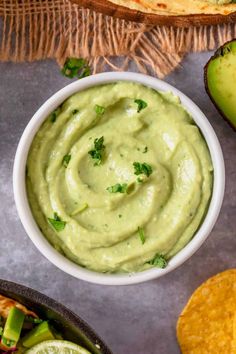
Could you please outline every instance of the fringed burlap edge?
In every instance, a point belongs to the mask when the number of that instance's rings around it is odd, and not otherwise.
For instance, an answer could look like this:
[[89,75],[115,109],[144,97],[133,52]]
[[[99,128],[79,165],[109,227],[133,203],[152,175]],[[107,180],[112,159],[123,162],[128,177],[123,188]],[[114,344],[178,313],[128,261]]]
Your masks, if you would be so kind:
[[[186,53],[211,50],[236,36],[236,24],[216,26],[191,27],[187,29],[168,27],[151,27],[105,16],[85,9],[81,9],[66,0],[26,0],[22,1],[16,0],[3,0],[0,4],[1,25],[0,30],[0,60],[18,62],[39,60],[49,58],[55,58],[60,64],[64,63],[65,59],[72,56],[87,58],[94,72],[104,71],[104,65],[114,70],[126,70],[132,61],[141,72],[152,72],[161,77],[167,75],[179,64]],[[121,57],[118,61],[113,58]]]

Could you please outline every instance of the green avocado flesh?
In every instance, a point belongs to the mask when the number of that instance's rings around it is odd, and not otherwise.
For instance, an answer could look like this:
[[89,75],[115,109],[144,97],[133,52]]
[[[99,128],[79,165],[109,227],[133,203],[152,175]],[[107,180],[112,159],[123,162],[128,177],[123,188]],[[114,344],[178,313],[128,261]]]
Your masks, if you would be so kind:
[[2,340],[3,338],[3,343],[9,345],[6,343],[12,342],[13,346],[17,343],[20,337],[21,332],[25,316],[23,312],[14,306],[10,311],[6,321],[3,333]]
[[206,68],[206,84],[208,92],[217,107],[234,128],[236,128],[236,39],[219,48],[218,50],[209,62]]
[[39,343],[44,341],[53,339],[55,338],[51,330],[47,321],[45,321],[43,322],[33,329],[23,338],[22,343],[24,347],[29,348]]
[[166,262],[161,256],[168,260],[178,252],[192,239],[202,222],[207,211],[212,191],[212,162],[207,145],[200,131],[177,97],[170,93],[162,93],[136,83],[127,82],[116,83],[93,87],[73,95],[60,107],[56,119],[47,118],[34,138],[28,155],[26,179],[29,202],[35,219],[46,238],[60,252],[73,261],[84,267],[99,272],[113,273],[141,271]]

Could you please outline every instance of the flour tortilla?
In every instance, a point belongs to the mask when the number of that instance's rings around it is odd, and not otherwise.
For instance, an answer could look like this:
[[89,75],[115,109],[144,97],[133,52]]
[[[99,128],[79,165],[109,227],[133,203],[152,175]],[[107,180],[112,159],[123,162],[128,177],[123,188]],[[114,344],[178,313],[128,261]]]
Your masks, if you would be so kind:
[[204,0],[159,0],[159,2],[156,0],[108,0],[112,3],[129,8],[130,9],[137,10],[146,13],[161,15],[173,16],[184,15],[208,14],[217,15],[215,14],[227,15],[236,11],[236,4],[218,4],[210,3],[210,1]]

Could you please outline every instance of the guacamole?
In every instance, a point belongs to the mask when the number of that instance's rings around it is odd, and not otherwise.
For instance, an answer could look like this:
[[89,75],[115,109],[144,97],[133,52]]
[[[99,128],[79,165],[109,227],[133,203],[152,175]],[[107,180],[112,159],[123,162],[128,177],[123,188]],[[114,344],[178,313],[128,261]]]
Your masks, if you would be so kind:
[[99,272],[135,272],[144,270],[157,265],[164,267],[166,261],[183,248],[192,238],[201,224],[207,211],[212,191],[212,164],[210,154],[204,138],[192,119],[182,106],[178,98],[169,93],[161,93],[137,83],[127,82],[119,82],[91,88],[75,94],[68,99],[45,120],[34,138],[28,155],[26,181],[29,202],[36,222],[49,242],[60,252],[73,261],[84,267]]

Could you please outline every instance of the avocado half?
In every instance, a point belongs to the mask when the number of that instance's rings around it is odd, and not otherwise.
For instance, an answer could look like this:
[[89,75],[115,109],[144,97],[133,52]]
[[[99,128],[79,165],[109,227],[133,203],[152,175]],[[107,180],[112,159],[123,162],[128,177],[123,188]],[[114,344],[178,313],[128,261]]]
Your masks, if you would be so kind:
[[212,101],[215,105],[218,110],[226,121],[236,130],[236,39],[233,39],[220,47],[210,59],[206,65],[204,70],[205,84],[206,90]]

